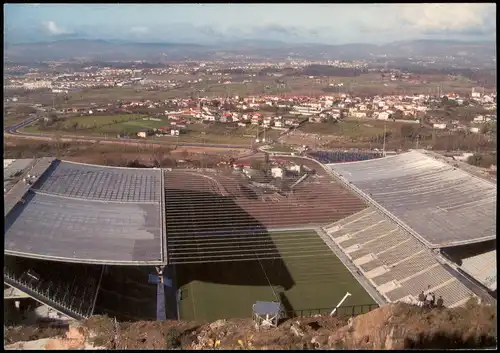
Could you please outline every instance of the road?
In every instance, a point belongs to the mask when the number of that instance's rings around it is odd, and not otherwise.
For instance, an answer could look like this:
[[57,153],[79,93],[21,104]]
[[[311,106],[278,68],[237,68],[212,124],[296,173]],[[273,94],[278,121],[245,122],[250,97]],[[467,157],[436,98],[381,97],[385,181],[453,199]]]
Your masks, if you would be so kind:
[[[73,135],[60,135],[60,140],[66,142],[74,141],[87,142],[94,142],[101,141],[106,143],[133,144],[141,145],[148,144],[171,145],[173,144],[170,142],[162,141],[140,140],[135,140],[115,138],[81,136]],[[19,130],[35,122],[39,118],[31,117],[17,124],[4,128],[4,135],[31,139],[46,140],[54,140],[53,136],[49,134],[44,134],[21,132]],[[250,149],[248,145],[227,144],[218,144],[196,143],[178,143],[176,147],[197,147],[205,149],[219,149],[246,150]]]

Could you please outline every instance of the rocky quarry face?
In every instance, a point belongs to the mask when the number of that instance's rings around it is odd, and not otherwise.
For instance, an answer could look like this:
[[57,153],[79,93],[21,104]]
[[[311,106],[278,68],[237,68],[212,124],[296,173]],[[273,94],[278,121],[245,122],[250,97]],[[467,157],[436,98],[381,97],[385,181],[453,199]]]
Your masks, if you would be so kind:
[[[406,304],[399,303],[386,305],[367,314],[347,319],[324,316],[319,316],[297,319],[290,319],[280,324],[278,328],[257,328],[251,319],[218,320],[208,324],[177,321],[120,323],[106,317],[93,317],[85,322],[72,325],[63,337],[46,338],[38,340],[13,342],[25,328],[7,328],[5,335],[5,349],[173,349],[177,348],[192,349],[370,349],[448,348],[486,348],[495,347],[497,343],[496,307],[468,304],[465,308],[447,309],[425,309]],[[31,337],[37,336],[31,333]]]

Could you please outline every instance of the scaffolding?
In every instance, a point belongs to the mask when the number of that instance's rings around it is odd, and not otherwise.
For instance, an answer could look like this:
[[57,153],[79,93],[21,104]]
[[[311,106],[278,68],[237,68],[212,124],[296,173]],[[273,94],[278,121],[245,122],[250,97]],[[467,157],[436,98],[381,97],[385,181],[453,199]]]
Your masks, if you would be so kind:
[[277,327],[281,319],[285,316],[283,308],[280,302],[273,302],[257,301],[253,306],[252,317],[257,329],[262,328],[270,328]]

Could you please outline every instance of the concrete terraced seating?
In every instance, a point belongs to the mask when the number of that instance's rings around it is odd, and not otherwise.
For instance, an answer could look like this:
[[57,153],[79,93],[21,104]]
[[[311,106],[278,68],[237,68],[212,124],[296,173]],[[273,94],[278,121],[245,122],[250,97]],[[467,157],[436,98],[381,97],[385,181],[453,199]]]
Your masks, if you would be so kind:
[[496,249],[488,252],[470,257],[462,259],[461,269],[487,287],[491,290],[497,290],[497,284],[496,277],[497,273],[496,262]]
[[327,232],[328,233],[333,231],[338,228],[344,226],[353,222],[361,218],[375,213],[374,209],[369,207],[357,213],[353,214],[338,221],[327,225],[323,227],[326,233]]
[[384,220],[378,213],[366,213],[357,218],[355,218],[350,221],[343,224],[341,222],[339,225],[326,229],[327,234],[335,238],[337,238],[356,232],[360,231],[367,227],[369,227],[378,222]]
[[402,154],[366,161],[327,165],[336,173],[366,194],[393,215],[398,218],[416,233],[428,247],[437,247],[467,244],[496,238],[496,185],[417,151],[412,151]]
[[[425,247],[417,241],[413,239],[407,239],[407,240],[400,242],[395,246],[391,246],[381,241],[375,249],[375,244],[370,247],[372,251],[375,255],[373,261],[364,264],[360,266],[364,272],[368,272],[374,269],[379,266],[384,265],[389,266],[411,256],[416,253],[420,251]],[[378,252],[379,249],[382,252]]]
[[[364,210],[323,228],[328,235],[351,260],[356,267],[365,275],[376,289],[390,301],[394,302],[411,297],[416,298],[421,291],[426,291],[430,285],[432,291],[441,293],[445,302],[449,305],[460,305],[468,298],[474,294],[461,283],[439,263],[432,252],[422,243],[371,206]],[[441,289],[450,287],[457,288],[457,293],[446,293]]]
[[438,299],[440,295],[443,297],[444,305],[447,307],[455,307],[464,305],[472,296],[473,298],[473,293],[463,284],[457,279],[454,279],[447,284],[433,291]]
[[398,288],[386,293],[386,295],[390,300],[395,301],[408,295],[418,295],[422,291],[427,291],[429,287],[433,288],[447,283],[456,279],[443,267],[437,263],[432,267],[431,267],[426,271],[415,276],[400,282],[402,286]]
[[396,230],[397,226],[393,224],[389,220],[383,219],[379,221],[376,220],[361,230],[349,234],[349,238],[344,241],[338,243],[343,248],[347,248],[353,245],[357,244],[361,245],[366,243],[381,235],[386,234],[395,230]]
[[373,282],[378,286],[380,286],[388,282],[395,280],[400,281],[428,268],[436,263],[436,261],[432,255],[426,250],[422,250],[421,252],[417,253],[411,257],[405,259],[401,262],[391,265],[388,272],[376,277],[372,278]]

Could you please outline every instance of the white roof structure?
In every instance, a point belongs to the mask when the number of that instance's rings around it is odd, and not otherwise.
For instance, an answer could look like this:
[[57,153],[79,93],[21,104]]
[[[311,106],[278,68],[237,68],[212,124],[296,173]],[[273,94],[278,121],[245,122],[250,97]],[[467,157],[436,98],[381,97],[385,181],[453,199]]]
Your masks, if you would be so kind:
[[5,196],[5,254],[44,259],[84,263],[127,264],[161,264],[165,262],[166,248],[164,238],[165,230],[163,175],[161,170],[149,169],[116,168],[68,162],[50,159],[40,159],[29,172],[37,176],[32,185],[20,180]]
[[355,188],[402,222],[406,226],[414,231],[427,246],[435,248],[446,247],[479,242],[496,238],[496,185],[416,151],[373,160],[327,165],[339,178],[352,184]]

